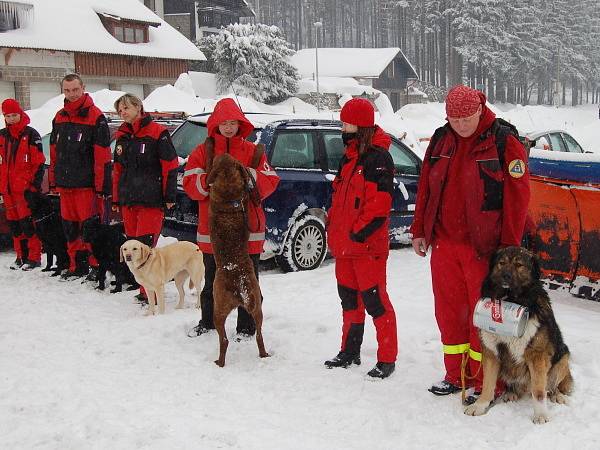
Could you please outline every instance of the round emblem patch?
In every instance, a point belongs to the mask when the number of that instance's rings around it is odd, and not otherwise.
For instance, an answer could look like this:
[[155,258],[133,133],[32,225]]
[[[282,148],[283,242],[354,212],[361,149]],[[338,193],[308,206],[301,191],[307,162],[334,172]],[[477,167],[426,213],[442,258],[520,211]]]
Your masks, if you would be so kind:
[[522,177],[525,173],[526,169],[526,166],[523,160],[519,159],[515,159],[510,162],[508,168],[509,174],[514,178],[518,178]]
[[121,145],[117,145],[116,148],[116,154],[120,156],[122,154],[123,150],[123,149]]

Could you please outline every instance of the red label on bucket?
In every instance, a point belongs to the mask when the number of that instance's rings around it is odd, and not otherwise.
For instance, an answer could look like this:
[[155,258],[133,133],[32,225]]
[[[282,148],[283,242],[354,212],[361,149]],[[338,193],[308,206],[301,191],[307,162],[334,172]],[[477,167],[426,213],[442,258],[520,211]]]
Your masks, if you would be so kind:
[[492,320],[495,322],[501,323],[503,322],[501,305],[501,300],[497,299],[493,299],[492,302],[492,310],[491,312],[492,316]]

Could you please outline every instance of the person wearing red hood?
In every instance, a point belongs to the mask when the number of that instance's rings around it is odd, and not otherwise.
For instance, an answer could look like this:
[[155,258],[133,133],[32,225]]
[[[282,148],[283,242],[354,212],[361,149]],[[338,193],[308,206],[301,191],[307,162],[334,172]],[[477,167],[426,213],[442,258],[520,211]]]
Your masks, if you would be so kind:
[[[153,121],[151,116],[144,111],[142,100],[131,94],[125,94],[117,99],[114,104],[115,109],[123,120],[123,124],[117,129],[112,178],[112,198],[114,211],[121,210],[125,232],[127,239],[136,239],[151,247],[155,246],[161,231],[164,217],[164,210],[172,208],[175,202],[177,183],[178,158],[169,133],[165,127]],[[142,302],[148,301],[142,286],[136,298]]]
[[27,199],[31,194],[40,193],[44,170],[45,158],[39,133],[29,125],[30,119],[22,109],[18,102],[13,99],[7,99],[1,103],[6,124],[6,128],[0,130],[0,193],[3,197],[7,220],[12,234],[14,248],[16,253],[16,260],[9,268],[14,269],[30,270],[41,265],[41,243],[36,234]]
[[[207,140],[193,151],[186,164],[183,182],[184,189],[191,199],[198,201],[199,205],[197,240],[200,249],[203,253],[205,268],[205,281],[201,296],[201,305],[202,317],[198,324],[188,335],[192,337],[198,336],[214,328],[213,315],[213,285],[216,269],[208,224],[210,187],[206,182],[207,154],[217,155],[227,153],[247,167],[252,177],[261,200],[267,198],[276,188],[279,182],[279,178],[268,162],[264,153],[260,157],[257,167],[251,167],[257,149],[256,145],[246,140],[253,130],[253,125],[244,115],[233,99],[225,98],[217,102],[212,113],[207,122],[208,136]],[[248,219],[249,233],[248,249],[257,279],[259,275],[258,270],[259,257],[262,252],[265,236],[265,215],[261,205],[249,202]],[[252,336],[255,332],[255,324],[246,310],[239,307],[236,331],[240,336]]]
[[360,350],[364,333],[365,311],[373,318],[378,342],[377,363],[367,375],[374,378],[387,378],[394,372],[397,353],[397,333],[395,312],[387,292],[386,283],[386,272],[389,249],[389,224],[392,202],[394,163],[388,150],[391,143],[390,137],[374,123],[374,108],[367,99],[356,98],[348,101],[341,109],[340,118],[343,123],[342,136],[346,147],[337,175],[333,181],[333,193],[331,207],[328,212],[327,236],[329,249],[335,260],[335,271],[342,308],[342,328],[341,351],[333,358],[324,363],[328,368],[339,367],[346,368],[353,364],[360,365]]
[[507,134],[503,156],[498,149],[495,131],[499,125],[494,114],[486,105],[486,98],[483,93],[460,84],[449,91],[446,100],[447,124],[436,132],[426,152],[418,188],[414,220],[411,227],[413,249],[420,256],[425,256],[431,246],[431,272],[436,318],[441,335],[446,373],[444,379],[428,388],[434,395],[447,395],[461,390],[461,362],[469,363],[464,374],[472,383],[466,403],[474,402],[481,390],[482,380],[480,344],[477,330],[472,323],[474,307],[480,297],[482,283],[488,272],[490,257],[501,246],[519,246],[524,234],[530,192],[526,150],[513,134]]
[[58,111],[52,123],[52,130],[50,138],[50,156],[49,179],[50,190],[59,192],[61,214],[70,262],[69,270],[62,274],[63,279],[75,278],[87,275],[89,271],[88,259],[90,255],[90,245],[83,242],[81,235],[83,222],[97,213],[102,207],[102,200],[111,194],[110,170],[111,164],[110,133],[106,118],[94,104],[92,98],[84,91],[85,87],[81,78],[76,74],[69,74],[63,78],[61,85],[65,98],[64,107]]

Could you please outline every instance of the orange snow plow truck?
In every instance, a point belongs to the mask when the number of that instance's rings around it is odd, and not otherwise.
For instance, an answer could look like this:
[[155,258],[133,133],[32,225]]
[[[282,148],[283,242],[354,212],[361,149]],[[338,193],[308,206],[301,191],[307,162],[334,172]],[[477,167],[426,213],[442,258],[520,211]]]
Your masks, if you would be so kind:
[[573,295],[600,301],[600,154],[551,152],[531,149],[529,164],[531,179],[531,199],[529,207],[529,214],[535,225],[535,231],[529,236],[528,245],[539,257],[543,274],[551,289],[565,288],[569,290]]

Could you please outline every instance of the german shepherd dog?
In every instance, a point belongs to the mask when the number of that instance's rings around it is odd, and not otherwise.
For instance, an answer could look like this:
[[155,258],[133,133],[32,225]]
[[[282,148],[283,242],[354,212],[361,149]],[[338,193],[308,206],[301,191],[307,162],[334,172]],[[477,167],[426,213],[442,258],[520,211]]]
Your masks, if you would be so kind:
[[537,259],[532,253],[521,247],[507,247],[497,251],[490,264],[490,271],[482,286],[482,296],[503,299],[527,307],[529,311],[529,319],[522,337],[505,337],[480,329],[482,352],[483,384],[482,392],[476,402],[464,409],[465,414],[474,416],[485,414],[494,399],[494,393],[498,377],[506,383],[505,401],[516,400],[531,391],[534,407],[533,423],[540,424],[548,422],[549,416],[546,402],[547,398],[554,403],[567,404],[567,397],[573,390],[573,380],[569,366],[569,351],[563,340],[561,332],[556,322],[549,297],[540,280],[540,269]]
[[211,165],[207,180],[210,186],[209,223],[211,241],[213,246],[216,270],[213,288],[214,302],[214,324],[219,336],[219,358],[215,362],[219,367],[224,367],[228,341],[225,329],[226,319],[232,310],[241,306],[252,316],[256,326],[256,340],[261,358],[269,356],[265,349],[262,333],[262,321],[261,292],[248,251],[248,243],[249,234],[247,214],[250,194],[250,176],[246,168],[227,153],[215,157]]

